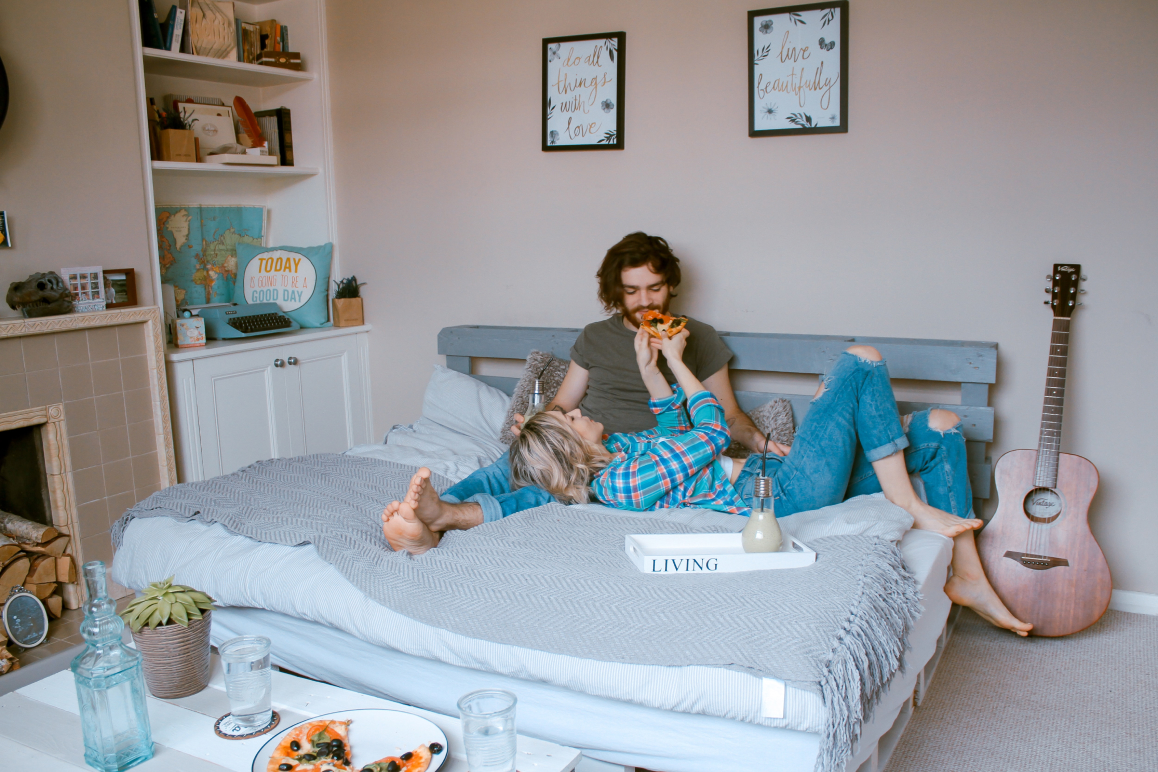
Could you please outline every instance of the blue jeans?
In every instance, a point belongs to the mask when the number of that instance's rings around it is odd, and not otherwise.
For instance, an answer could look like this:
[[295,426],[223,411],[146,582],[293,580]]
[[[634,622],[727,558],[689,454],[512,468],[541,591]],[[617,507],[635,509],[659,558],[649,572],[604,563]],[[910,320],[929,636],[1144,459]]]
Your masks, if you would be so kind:
[[482,510],[484,522],[493,522],[520,511],[557,501],[552,495],[538,487],[530,486],[513,491],[510,480],[509,451],[498,458],[495,462],[474,472],[445,491],[440,498],[454,503],[471,502],[479,504]]
[[[972,495],[968,476],[964,438],[958,426],[943,432],[928,427],[929,410],[913,414],[906,429],[899,417],[885,362],[867,360],[844,351],[823,379],[825,391],[813,401],[787,456],[767,455],[767,475],[774,478],[775,510],[777,518],[832,505],[854,496],[882,492],[871,464],[903,449],[907,471],[921,476],[928,504],[963,518],[972,516]],[[750,503],[755,479],[765,458],[760,454],[751,455],[734,484],[743,501]]]

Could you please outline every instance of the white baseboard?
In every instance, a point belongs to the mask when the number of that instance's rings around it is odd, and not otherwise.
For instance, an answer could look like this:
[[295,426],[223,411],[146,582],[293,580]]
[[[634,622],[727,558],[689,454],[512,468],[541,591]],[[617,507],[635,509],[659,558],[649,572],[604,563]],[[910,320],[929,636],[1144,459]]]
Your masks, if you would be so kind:
[[1133,591],[1113,590],[1109,608],[1121,611],[1153,615],[1158,615],[1158,595]]

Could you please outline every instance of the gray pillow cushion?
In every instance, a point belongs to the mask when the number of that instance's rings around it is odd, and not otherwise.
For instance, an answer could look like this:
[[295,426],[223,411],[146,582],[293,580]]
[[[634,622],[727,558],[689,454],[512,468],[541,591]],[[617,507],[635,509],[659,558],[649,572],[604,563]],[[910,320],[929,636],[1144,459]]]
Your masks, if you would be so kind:
[[[762,432],[766,434],[771,433],[771,440],[787,445],[791,445],[794,439],[794,421],[791,403],[788,399],[776,398],[752,410],[748,415]],[[746,458],[751,452],[739,442],[733,442],[725,451],[725,455],[734,458]]]
[[500,441],[509,446],[515,437],[509,429],[514,423],[515,414],[525,414],[533,389],[535,378],[539,379],[545,405],[550,402],[557,392],[567,372],[570,362],[556,357],[548,352],[532,351],[528,357],[525,369],[515,389],[504,421]]

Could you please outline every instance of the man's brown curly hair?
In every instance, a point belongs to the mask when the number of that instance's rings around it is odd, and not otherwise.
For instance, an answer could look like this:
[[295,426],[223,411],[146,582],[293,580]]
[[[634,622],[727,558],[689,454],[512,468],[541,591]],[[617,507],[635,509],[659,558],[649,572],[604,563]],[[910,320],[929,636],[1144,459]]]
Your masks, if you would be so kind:
[[674,291],[681,281],[681,272],[678,259],[672,252],[667,242],[662,237],[649,235],[642,232],[636,232],[628,235],[608,250],[596,275],[599,282],[599,299],[609,314],[623,310],[624,287],[622,281],[622,272],[626,269],[647,265],[651,270],[662,277],[671,291],[671,296],[675,297]]

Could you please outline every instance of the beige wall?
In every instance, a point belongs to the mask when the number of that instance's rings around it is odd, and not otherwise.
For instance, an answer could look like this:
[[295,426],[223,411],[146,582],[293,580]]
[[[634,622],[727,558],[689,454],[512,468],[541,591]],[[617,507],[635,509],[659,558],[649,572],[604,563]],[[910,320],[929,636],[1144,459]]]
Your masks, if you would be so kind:
[[[0,292],[33,272],[58,271],[67,266],[101,265],[107,268],[135,268],[139,303],[145,305],[154,303],[147,215],[130,33],[130,6],[126,0],[46,1],[0,0],[0,53],[9,79],[10,101],[8,115],[0,131],[0,208],[7,211],[15,247],[0,250]],[[5,303],[0,303],[0,316],[17,316]]]
[[[1103,477],[1091,519],[1121,589],[1158,593],[1158,566],[1152,557],[1158,526],[1151,488],[1158,426],[1154,406],[1158,216],[1158,4],[1151,2],[952,2],[852,0],[849,134],[751,139],[746,136],[746,12],[754,2],[599,2],[332,1],[329,14],[340,239],[347,267],[362,279],[371,324],[377,432],[417,418],[441,326],[471,323],[577,327],[601,317],[592,276],[605,249],[632,229],[664,234],[684,260],[686,282],[677,307],[726,330],[991,340],[999,342],[998,429],[991,455],[1036,444],[1050,321],[1042,302],[1045,275],[1053,262],[1080,261],[1089,277],[1087,303],[1076,319],[1064,448],[1097,463]],[[540,38],[612,30],[627,31],[626,148],[623,152],[540,152]]]

